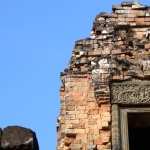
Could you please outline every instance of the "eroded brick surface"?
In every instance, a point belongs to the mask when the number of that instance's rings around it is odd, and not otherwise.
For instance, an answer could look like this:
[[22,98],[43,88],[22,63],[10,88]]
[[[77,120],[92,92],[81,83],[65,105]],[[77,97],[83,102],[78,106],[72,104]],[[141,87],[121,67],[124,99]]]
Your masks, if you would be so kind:
[[69,67],[61,74],[62,86],[60,91],[61,95],[61,106],[60,115],[58,119],[58,150],[111,150],[111,108],[110,85],[112,81],[120,81],[129,80],[133,78],[137,78],[141,80],[145,79],[149,79],[150,75],[150,7],[141,4],[136,2],[123,2],[119,5],[114,5],[111,14],[105,13],[103,12],[96,16],[90,37],[77,41],[76,41]]

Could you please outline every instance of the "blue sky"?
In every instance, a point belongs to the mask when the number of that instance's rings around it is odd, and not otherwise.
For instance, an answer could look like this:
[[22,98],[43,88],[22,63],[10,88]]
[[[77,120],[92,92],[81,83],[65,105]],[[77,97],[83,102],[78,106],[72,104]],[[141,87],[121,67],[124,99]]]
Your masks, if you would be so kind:
[[[120,2],[119,0],[104,1],[100,0],[26,0],[1,0],[0,3],[0,100],[1,104],[0,113],[0,127],[5,127],[9,125],[20,125],[34,130],[37,135],[41,150],[56,150],[56,119],[59,113],[59,91],[60,83],[59,74],[68,65],[72,50],[74,45],[74,41],[88,36],[90,32],[94,18],[100,11],[111,11],[111,5]],[[140,1],[149,4],[148,0]]]

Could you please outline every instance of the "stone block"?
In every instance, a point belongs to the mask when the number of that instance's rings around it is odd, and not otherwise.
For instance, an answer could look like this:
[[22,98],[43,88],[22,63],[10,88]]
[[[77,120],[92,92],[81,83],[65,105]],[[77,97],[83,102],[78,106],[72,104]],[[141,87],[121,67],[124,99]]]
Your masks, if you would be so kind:
[[145,17],[144,20],[146,22],[150,22],[150,17]]
[[93,144],[89,144],[91,145],[88,145],[88,150],[96,150],[97,149],[97,145]]
[[145,19],[144,17],[137,17],[136,19],[135,17],[135,22],[138,23],[144,23]]
[[86,132],[86,130],[84,129],[77,129],[79,128],[75,129],[75,132],[78,134],[85,134]]
[[102,120],[101,127],[102,125],[102,129],[107,130],[105,129],[109,129],[109,122],[104,120]]
[[78,114],[77,118],[78,117],[80,119],[86,119],[88,117],[87,114]]
[[10,149],[8,150],[14,150],[18,149],[19,150],[19,149],[24,150],[39,150],[39,148],[36,136],[34,132],[29,129],[17,126],[9,126],[5,128],[4,128],[2,132],[1,130],[1,142],[0,149],[6,150]]
[[82,150],[82,145],[80,144],[71,144],[71,148],[70,146],[71,150]]

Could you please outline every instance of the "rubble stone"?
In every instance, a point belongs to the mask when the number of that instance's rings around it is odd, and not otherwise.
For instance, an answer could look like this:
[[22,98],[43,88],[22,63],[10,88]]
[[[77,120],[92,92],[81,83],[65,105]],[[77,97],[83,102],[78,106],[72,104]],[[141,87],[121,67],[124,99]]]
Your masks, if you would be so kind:
[[9,126],[5,128],[1,131],[1,143],[0,147],[1,147],[0,149],[5,150],[39,150],[39,148],[36,136],[34,132],[29,129],[23,128],[24,127],[14,126]]

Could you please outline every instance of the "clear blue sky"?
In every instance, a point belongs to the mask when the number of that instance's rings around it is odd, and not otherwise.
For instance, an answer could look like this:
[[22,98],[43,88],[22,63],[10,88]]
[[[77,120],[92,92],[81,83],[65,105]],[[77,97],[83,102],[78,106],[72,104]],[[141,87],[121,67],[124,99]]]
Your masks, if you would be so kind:
[[[59,89],[60,85],[59,74],[68,64],[74,44],[74,41],[88,36],[90,32],[94,18],[100,11],[110,11],[112,3],[119,3],[119,0],[45,0],[1,0],[0,3],[0,103],[1,106],[0,111],[0,127],[4,127],[10,125],[19,125],[33,129],[37,134],[37,135],[41,150],[56,150],[56,119],[59,113]],[[149,4],[149,0],[141,1]]]

